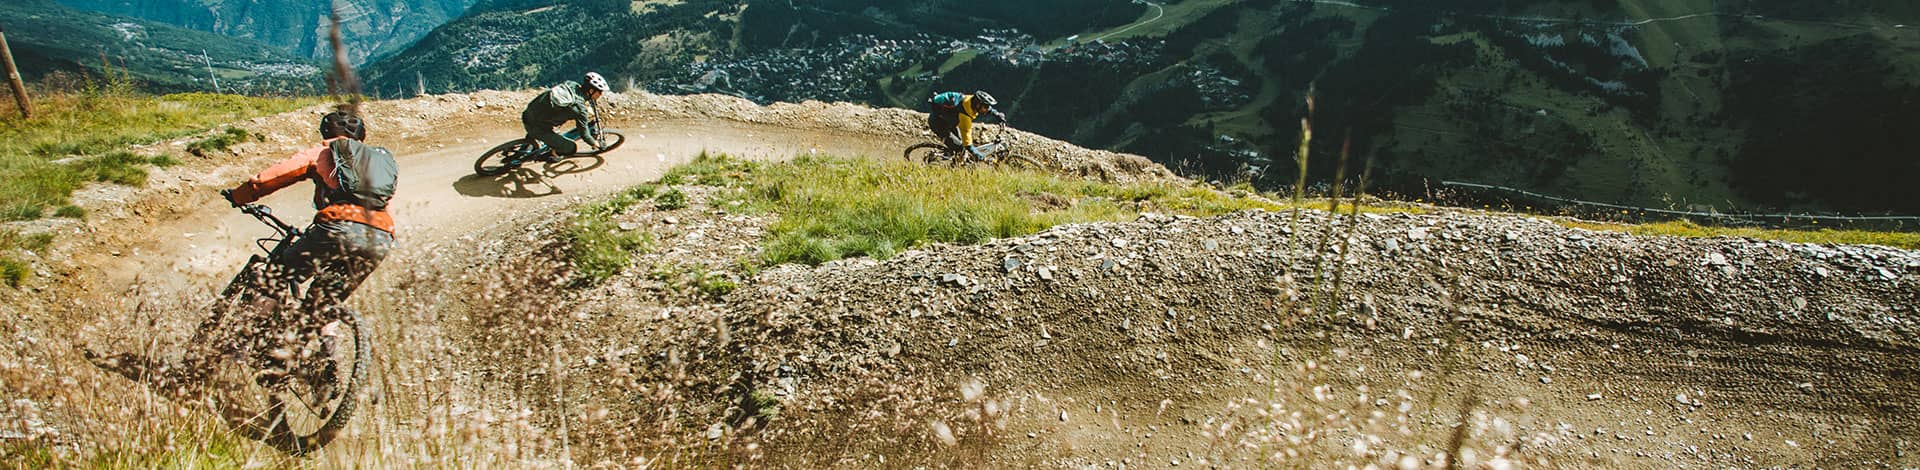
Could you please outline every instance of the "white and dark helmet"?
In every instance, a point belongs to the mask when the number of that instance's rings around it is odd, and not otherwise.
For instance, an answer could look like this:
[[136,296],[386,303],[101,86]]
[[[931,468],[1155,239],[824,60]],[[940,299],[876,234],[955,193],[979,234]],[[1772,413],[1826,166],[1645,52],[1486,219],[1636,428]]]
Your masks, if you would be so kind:
[[585,83],[587,87],[597,90],[603,93],[611,91],[609,85],[603,76],[595,72],[588,72],[585,76]]
[[972,94],[974,103],[985,105],[987,107],[992,107],[998,104],[996,99],[988,93],[984,91],[977,91]]

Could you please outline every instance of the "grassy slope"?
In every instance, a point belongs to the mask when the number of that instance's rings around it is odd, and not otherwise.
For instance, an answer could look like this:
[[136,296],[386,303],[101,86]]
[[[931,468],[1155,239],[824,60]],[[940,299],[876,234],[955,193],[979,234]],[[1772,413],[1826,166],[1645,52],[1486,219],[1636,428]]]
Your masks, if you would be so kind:
[[[902,251],[933,243],[970,244],[1036,233],[1061,224],[1131,220],[1146,212],[1205,217],[1243,210],[1327,209],[1328,200],[1282,202],[1237,191],[1154,183],[1110,184],[1039,173],[982,169],[962,170],[889,161],[804,156],[789,162],[763,163],[703,154],[692,162],[671,168],[657,184],[640,185],[607,201],[579,209],[568,227],[569,256],[585,281],[597,281],[623,270],[633,254],[651,244],[646,239],[615,228],[609,218],[648,201],[660,210],[684,207],[684,199],[671,198],[676,185],[724,186],[726,194],[716,205],[751,213],[767,213],[778,217],[765,241],[760,262],[769,265],[792,262],[815,264],[850,257],[888,258]],[[1920,234],[1891,232],[1775,230],[1705,228],[1685,222],[1623,225],[1563,219],[1558,222],[1571,227],[1649,235],[1696,237],[1732,236],[1809,243],[1876,244],[1920,250]],[[1361,212],[1425,212],[1426,206],[1365,205]],[[1353,207],[1343,203],[1342,213]]]
[[781,219],[772,226],[763,261],[769,264],[796,262],[814,264],[852,256],[885,257],[929,243],[980,243],[991,239],[1027,235],[1064,223],[1133,220],[1141,211],[1206,216],[1253,208],[1279,210],[1282,206],[1263,199],[1238,197],[1199,187],[1141,183],[1120,185],[1091,182],[1051,174],[983,169],[967,170],[860,159],[804,157],[786,163],[764,164],[723,157],[705,156],[669,171],[661,184],[703,184],[734,188],[729,198],[746,210],[778,214]]
[[[139,154],[128,151],[128,146],[153,143],[198,134],[219,124],[296,109],[314,102],[310,99],[259,98],[199,93],[154,96],[138,95],[111,86],[90,92],[35,94],[36,116],[23,120],[10,106],[0,114],[0,147],[0,222],[36,219],[50,215],[62,217],[83,217],[86,211],[68,203],[73,190],[94,182],[130,185],[144,184],[149,166],[175,163],[174,156]],[[28,265],[16,258],[23,251],[36,251],[46,246],[51,237],[22,235],[10,229],[0,229],[0,284],[17,285],[27,277]],[[202,147],[230,144],[235,134],[231,131],[194,143]]]

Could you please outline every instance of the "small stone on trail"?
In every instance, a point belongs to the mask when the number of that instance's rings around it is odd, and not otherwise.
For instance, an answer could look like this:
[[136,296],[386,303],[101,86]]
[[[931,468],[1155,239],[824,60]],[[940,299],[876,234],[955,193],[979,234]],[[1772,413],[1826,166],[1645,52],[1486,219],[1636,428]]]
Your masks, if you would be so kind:
[[618,224],[618,228],[623,231],[633,231],[638,229],[642,227],[638,223],[630,222],[622,222]]
[[1011,273],[1019,269],[1022,265],[1022,263],[1018,258],[1008,257],[1003,260],[1002,266],[1004,271],[1008,273]]
[[1049,281],[1053,280],[1053,273],[1051,268],[1045,267],[1041,267],[1036,270],[1037,275],[1043,280]]
[[1602,395],[1598,393],[1594,393],[1586,396],[1587,400],[1592,401],[1597,401],[1602,399]]

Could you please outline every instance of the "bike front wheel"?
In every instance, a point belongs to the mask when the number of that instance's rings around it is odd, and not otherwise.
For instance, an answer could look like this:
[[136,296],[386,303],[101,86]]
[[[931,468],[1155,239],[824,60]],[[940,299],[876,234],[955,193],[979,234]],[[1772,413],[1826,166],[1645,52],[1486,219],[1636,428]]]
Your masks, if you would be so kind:
[[574,156],[579,157],[587,157],[600,155],[613,150],[624,144],[625,136],[618,132],[606,131],[601,133],[599,139],[604,145],[597,149],[589,151],[580,151],[575,153]]
[[475,173],[481,176],[496,176],[518,168],[535,145],[534,141],[522,138],[506,142],[490,149],[475,161],[474,166]]

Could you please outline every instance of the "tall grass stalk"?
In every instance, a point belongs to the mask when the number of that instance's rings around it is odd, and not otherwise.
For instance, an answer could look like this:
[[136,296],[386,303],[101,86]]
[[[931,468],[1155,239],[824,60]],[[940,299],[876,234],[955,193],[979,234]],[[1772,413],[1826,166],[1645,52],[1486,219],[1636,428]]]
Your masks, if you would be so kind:
[[[1341,291],[1344,286],[1344,275],[1347,265],[1345,261],[1351,252],[1351,244],[1356,234],[1359,223],[1360,205],[1361,200],[1366,194],[1367,188],[1372,170],[1371,161],[1371,153],[1363,164],[1363,169],[1355,191],[1349,204],[1347,232],[1341,241],[1335,264],[1332,297],[1334,304],[1331,308],[1336,311],[1344,307]],[[1370,318],[1367,323],[1370,329],[1373,325]]]
[[1314,264],[1313,268],[1314,286],[1309,304],[1321,315],[1329,317],[1337,312],[1328,309],[1332,301],[1322,302],[1326,299],[1328,276],[1328,269],[1325,265],[1330,257],[1337,266],[1341,255],[1327,252],[1338,232],[1338,210],[1341,198],[1344,193],[1344,183],[1350,151],[1351,137],[1350,132],[1345,137],[1337,163],[1331,194],[1328,199],[1327,224],[1317,245],[1314,250]]

